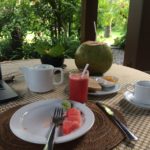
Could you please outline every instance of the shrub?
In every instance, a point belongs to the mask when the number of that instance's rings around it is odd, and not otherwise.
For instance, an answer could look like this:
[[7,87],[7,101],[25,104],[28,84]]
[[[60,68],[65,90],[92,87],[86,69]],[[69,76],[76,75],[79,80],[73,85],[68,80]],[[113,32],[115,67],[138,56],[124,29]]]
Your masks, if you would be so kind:
[[122,36],[115,39],[114,41],[114,45],[118,46],[119,48],[124,49],[125,48],[126,34],[122,35]]

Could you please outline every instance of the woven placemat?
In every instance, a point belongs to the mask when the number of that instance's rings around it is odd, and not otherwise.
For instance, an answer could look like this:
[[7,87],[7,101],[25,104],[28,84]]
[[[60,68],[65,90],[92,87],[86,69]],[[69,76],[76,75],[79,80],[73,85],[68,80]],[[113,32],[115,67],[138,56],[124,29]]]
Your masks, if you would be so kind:
[[[98,108],[95,104],[90,102],[88,105],[92,110],[94,113],[96,119],[94,124],[91,130],[83,136],[73,141],[61,144],[56,144],[54,148],[54,150],[107,150],[111,149],[120,143],[124,138],[124,136],[112,121],[107,117],[103,111]],[[0,125],[1,123],[0,130],[0,150],[41,150],[43,149],[43,145],[34,144],[26,142],[16,137],[11,131],[9,127],[9,121],[12,115],[15,111],[21,107],[22,106],[18,106],[8,110],[1,114],[0,115]],[[115,113],[124,123],[125,121],[121,113],[116,110],[114,110]]]

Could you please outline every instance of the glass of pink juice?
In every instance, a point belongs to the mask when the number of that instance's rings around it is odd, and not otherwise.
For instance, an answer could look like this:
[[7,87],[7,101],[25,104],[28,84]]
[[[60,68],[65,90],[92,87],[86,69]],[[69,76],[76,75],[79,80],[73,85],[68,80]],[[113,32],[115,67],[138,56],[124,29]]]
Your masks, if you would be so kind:
[[84,75],[85,76],[82,76],[82,72],[70,72],[69,77],[69,99],[72,100],[82,103],[85,103],[87,101],[88,95],[88,82],[89,74],[88,70],[87,70]]

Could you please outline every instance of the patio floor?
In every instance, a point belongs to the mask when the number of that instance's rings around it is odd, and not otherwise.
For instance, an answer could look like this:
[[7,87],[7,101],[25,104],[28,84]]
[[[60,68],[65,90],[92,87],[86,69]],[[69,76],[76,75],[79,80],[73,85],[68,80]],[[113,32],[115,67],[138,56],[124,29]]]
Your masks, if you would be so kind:
[[113,63],[119,64],[123,64],[124,58],[124,50],[112,48],[113,56]]

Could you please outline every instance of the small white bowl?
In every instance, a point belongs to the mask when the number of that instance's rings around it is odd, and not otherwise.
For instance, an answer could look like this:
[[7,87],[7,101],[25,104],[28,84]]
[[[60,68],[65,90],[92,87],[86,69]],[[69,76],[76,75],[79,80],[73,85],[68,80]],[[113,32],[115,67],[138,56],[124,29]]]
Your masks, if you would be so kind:
[[97,77],[96,80],[100,85],[107,88],[115,86],[118,81],[118,78],[113,76],[105,76],[103,77]]

